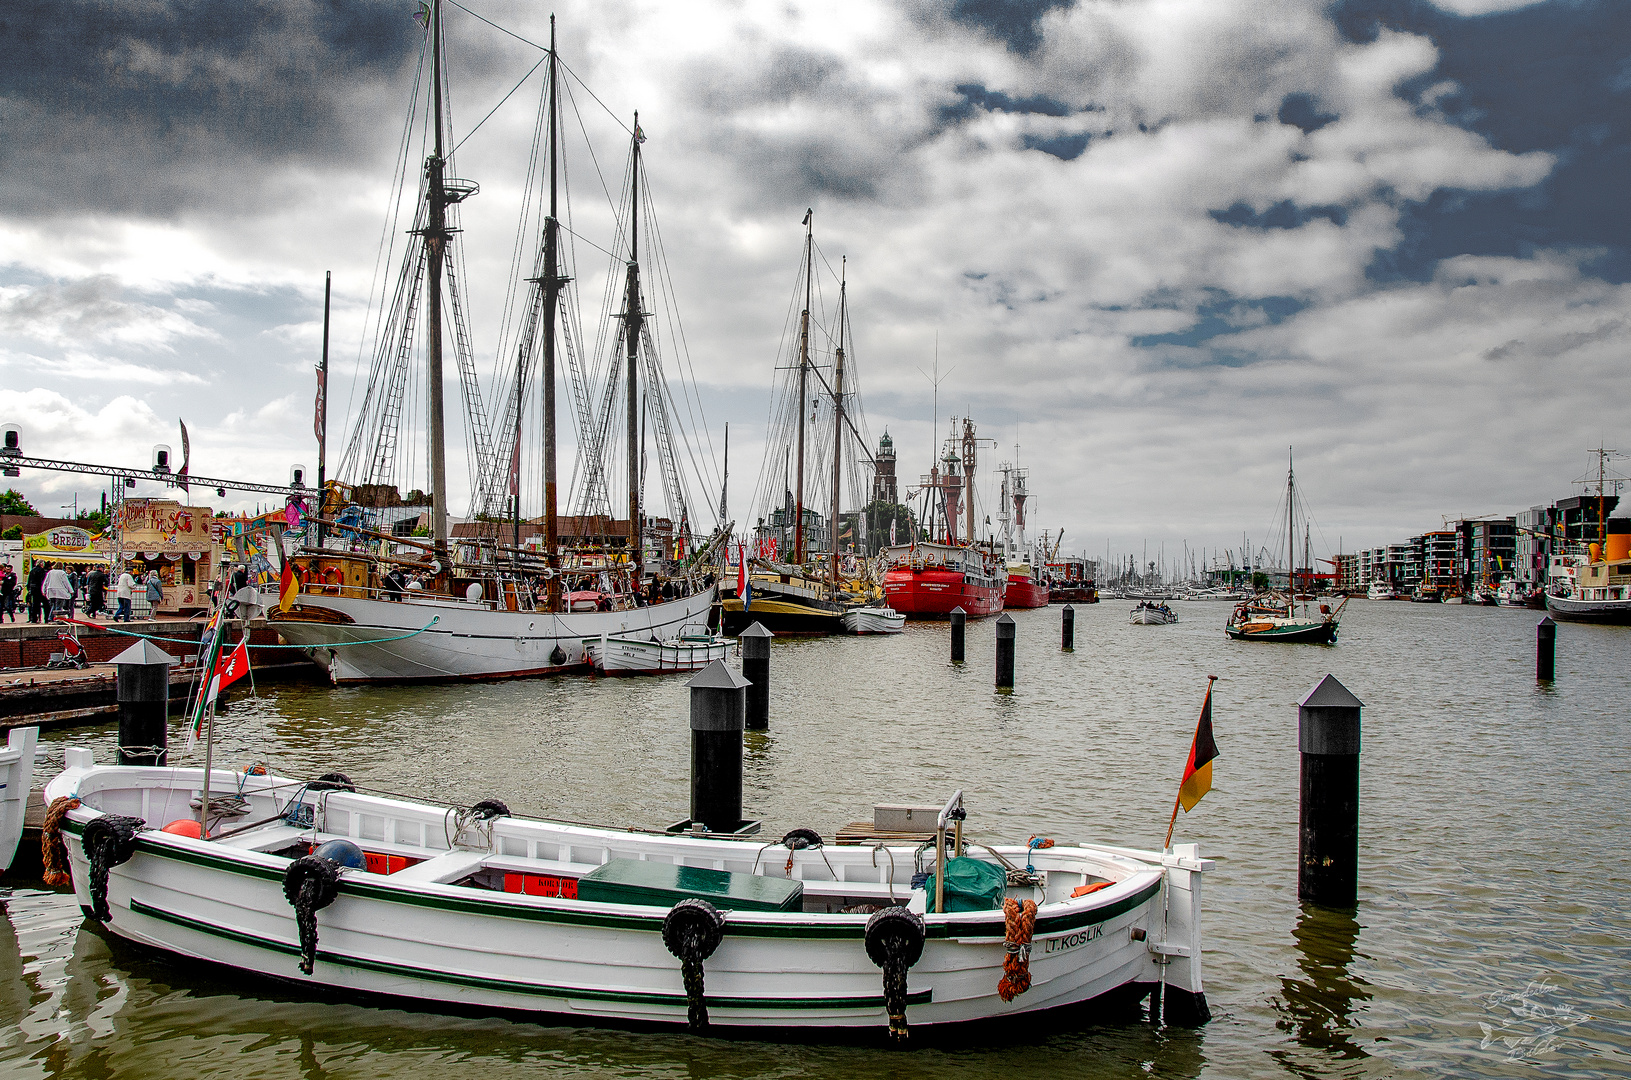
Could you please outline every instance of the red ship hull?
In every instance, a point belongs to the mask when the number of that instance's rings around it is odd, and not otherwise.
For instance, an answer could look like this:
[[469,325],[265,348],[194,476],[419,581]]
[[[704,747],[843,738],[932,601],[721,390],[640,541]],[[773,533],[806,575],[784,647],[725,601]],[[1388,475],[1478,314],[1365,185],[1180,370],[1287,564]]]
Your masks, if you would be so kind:
[[1011,574],[1008,579],[1003,606],[1008,609],[1025,609],[1047,607],[1050,601],[1049,590],[1029,577]]
[[884,575],[883,589],[889,606],[909,619],[941,619],[949,616],[953,608],[961,607],[970,618],[990,616],[1002,611],[1004,601],[1003,583],[998,579],[967,576],[956,570],[937,568],[915,569],[903,566],[890,569]]

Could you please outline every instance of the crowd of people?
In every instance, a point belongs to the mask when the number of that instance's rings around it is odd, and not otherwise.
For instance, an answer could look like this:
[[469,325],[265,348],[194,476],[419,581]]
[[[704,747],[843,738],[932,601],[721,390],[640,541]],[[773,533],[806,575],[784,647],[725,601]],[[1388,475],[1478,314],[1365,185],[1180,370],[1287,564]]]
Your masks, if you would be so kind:
[[152,570],[140,581],[126,569],[112,580],[106,570],[97,564],[84,571],[78,564],[57,564],[36,559],[24,580],[9,563],[0,565],[0,621],[18,622],[21,614],[31,623],[50,622],[63,617],[106,617],[116,621],[132,621],[134,600],[140,591],[152,609],[163,602],[163,584],[157,572]]

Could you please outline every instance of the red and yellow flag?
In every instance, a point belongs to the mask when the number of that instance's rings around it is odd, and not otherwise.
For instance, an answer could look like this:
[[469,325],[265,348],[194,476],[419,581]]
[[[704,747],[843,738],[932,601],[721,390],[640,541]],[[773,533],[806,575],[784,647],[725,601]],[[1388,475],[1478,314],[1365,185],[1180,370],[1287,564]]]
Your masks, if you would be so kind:
[[285,557],[284,561],[279,593],[279,606],[281,611],[287,611],[292,608],[300,591],[299,576],[295,573],[292,560]]
[[1217,676],[1208,676],[1209,681],[1199,720],[1169,825],[1165,846],[1170,844],[1179,808],[1186,813],[1190,812],[1203,796],[1210,791],[1212,783],[1212,761],[1219,755],[1212,731],[1212,683],[1216,681]]
[[1179,792],[1179,802],[1185,812],[1189,812],[1212,787],[1212,762],[1218,754],[1212,731],[1211,708],[1211,687],[1209,683],[1196,732],[1185,768]]

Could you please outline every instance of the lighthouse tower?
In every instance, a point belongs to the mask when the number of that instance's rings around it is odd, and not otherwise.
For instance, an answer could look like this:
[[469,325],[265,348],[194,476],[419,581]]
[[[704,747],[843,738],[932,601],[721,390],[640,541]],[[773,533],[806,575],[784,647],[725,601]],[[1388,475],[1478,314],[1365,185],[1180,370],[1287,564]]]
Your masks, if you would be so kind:
[[872,502],[898,503],[898,492],[896,476],[896,454],[892,439],[886,430],[880,440],[875,457],[875,471],[872,495]]

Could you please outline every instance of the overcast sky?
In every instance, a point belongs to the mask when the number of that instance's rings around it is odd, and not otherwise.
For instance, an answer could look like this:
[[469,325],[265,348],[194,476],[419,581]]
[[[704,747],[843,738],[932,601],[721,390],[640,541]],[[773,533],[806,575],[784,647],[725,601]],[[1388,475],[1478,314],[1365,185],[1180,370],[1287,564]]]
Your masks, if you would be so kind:
[[[871,432],[895,436],[905,477],[927,471],[932,443],[930,369],[938,337],[941,419],[968,413],[1009,458],[1017,437],[1035,496],[1032,525],[1066,531],[1067,550],[1237,546],[1270,534],[1290,445],[1322,548],[1390,542],[1462,514],[1505,513],[1570,494],[1593,446],[1629,448],[1627,326],[1631,311],[1631,18],[1617,0],[1361,0],[1325,4],[1273,0],[855,0],[777,3],[595,1],[557,4],[562,60],[618,116],[640,111],[654,203],[715,454],[731,422],[732,515],[743,520],[763,448],[771,383],[808,206],[825,256],[848,256],[856,355]],[[324,270],[335,272],[333,447],[343,442],[393,170],[423,42],[413,0],[11,0],[0,32],[0,419],[20,425],[30,454],[137,465],[188,422],[194,473],[285,482],[290,462],[316,465],[311,413]],[[537,74],[459,150],[458,171],[482,183],[462,221],[475,350],[482,373],[492,370],[538,94]],[[446,15],[456,141],[536,64],[539,52],[450,5]],[[548,7],[514,0],[467,0],[465,7],[535,43],[548,40]],[[19,485],[44,512],[100,494],[96,479],[26,473]],[[615,188],[625,148],[611,117],[578,91],[604,181]],[[581,206],[603,198],[594,165],[580,153],[573,185]],[[454,467],[453,511],[464,511],[466,483]]]

